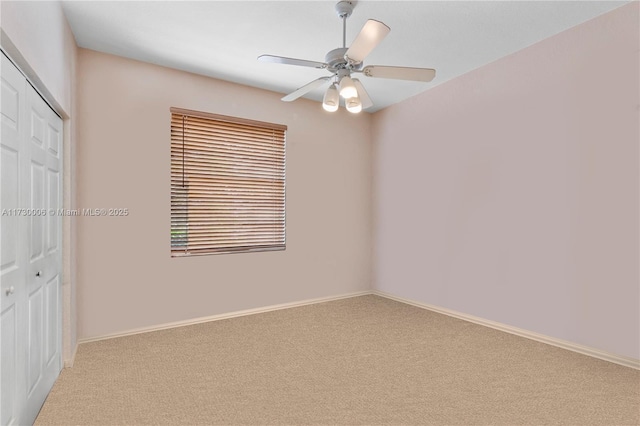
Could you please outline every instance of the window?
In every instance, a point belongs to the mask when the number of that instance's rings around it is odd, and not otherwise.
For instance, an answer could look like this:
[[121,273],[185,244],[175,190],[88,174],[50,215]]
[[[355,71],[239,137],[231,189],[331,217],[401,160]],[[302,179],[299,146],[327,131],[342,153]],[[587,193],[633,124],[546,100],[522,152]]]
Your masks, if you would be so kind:
[[171,108],[171,253],[172,257],[197,255],[285,249],[285,138],[286,126],[187,110]]

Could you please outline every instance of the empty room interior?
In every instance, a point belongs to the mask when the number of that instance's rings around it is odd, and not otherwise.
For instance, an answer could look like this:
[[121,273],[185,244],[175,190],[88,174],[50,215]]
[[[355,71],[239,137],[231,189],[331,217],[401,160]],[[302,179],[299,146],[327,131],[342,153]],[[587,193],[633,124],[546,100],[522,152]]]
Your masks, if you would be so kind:
[[131,424],[214,425],[640,425],[640,3],[636,1],[42,1],[28,2],[1,1],[1,230],[0,425],[127,425]]

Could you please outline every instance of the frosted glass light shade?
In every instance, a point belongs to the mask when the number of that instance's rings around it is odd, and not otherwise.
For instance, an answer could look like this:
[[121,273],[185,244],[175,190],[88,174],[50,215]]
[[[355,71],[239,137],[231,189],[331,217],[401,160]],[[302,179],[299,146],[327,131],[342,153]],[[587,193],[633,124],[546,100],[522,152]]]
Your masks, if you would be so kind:
[[335,112],[339,107],[339,93],[337,87],[335,83],[330,85],[325,93],[323,101],[323,109],[329,112]]
[[340,84],[340,94],[343,98],[348,99],[355,97],[357,97],[358,93],[353,81],[349,76],[346,76],[341,79]]
[[346,100],[345,102],[346,104],[346,108],[349,112],[354,113],[358,113],[362,111],[362,103],[359,97],[356,96]]

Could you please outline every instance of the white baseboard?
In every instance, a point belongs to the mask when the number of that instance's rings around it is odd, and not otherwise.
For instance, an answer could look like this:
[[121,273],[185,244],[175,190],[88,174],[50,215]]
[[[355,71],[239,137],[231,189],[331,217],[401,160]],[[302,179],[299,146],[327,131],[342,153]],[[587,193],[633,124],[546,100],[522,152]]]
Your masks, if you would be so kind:
[[635,369],[640,370],[640,360],[634,358],[626,357],[589,347],[522,329],[504,324],[443,308],[407,299],[383,292],[375,290],[372,294],[432,311],[438,313],[446,315],[498,330],[568,350]]
[[72,367],[79,344],[174,328],[179,327],[267,312],[320,303],[373,294],[382,297],[460,319],[533,340],[631,368],[640,370],[640,360],[615,354],[522,329],[504,324],[444,308],[410,300],[380,291],[375,290],[357,292],[336,296],[312,299],[275,305],[197,318],[189,320],[167,323],[159,325],[134,329],[90,338],[80,339],[70,360],[65,360],[65,368]]
[[74,348],[70,358],[64,360],[64,368],[72,368],[75,361],[75,359],[79,343],[77,343]]
[[362,291],[342,295],[311,299],[245,310],[203,317],[187,320],[168,323],[147,327],[138,328],[116,333],[98,336],[89,338],[79,339],[78,344],[80,344],[97,341],[121,337],[150,332],[203,323],[208,322],[262,313],[308,305],[367,295],[371,294],[371,291]]

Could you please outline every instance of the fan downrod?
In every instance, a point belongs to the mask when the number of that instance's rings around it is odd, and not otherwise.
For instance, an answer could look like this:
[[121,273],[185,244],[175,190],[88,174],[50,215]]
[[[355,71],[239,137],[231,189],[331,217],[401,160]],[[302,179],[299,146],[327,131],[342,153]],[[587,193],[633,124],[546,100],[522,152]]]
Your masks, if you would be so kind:
[[329,71],[335,73],[341,70],[357,70],[361,68],[363,64],[351,64],[346,60],[345,55],[348,49],[346,46],[346,19],[352,14],[356,1],[339,1],[335,6],[336,14],[342,19],[343,25],[343,44],[341,48],[334,49],[327,53],[325,57],[325,62]]

